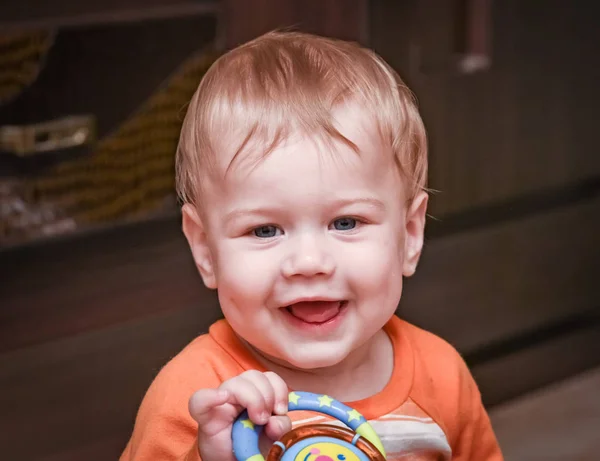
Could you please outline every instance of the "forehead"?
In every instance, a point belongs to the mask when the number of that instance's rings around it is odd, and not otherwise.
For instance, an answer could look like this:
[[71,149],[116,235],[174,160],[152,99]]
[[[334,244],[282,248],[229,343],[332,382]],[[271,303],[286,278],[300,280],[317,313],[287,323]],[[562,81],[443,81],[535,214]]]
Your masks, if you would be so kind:
[[218,217],[239,209],[287,210],[288,216],[298,212],[305,216],[319,215],[341,203],[349,203],[366,200],[382,203],[385,208],[392,209],[403,202],[404,189],[398,171],[390,157],[378,149],[383,149],[383,143],[371,142],[367,136],[362,137],[355,134],[352,139],[359,149],[358,153],[340,142],[331,147],[320,141],[303,137],[287,140],[265,158],[250,169],[241,162],[222,179],[212,185],[206,196],[205,209],[209,217]]
[[286,138],[264,157],[259,145],[251,149],[228,169],[233,153],[225,157],[218,166],[219,176],[213,178],[204,190],[203,210],[209,222],[218,225],[227,215],[239,210],[284,210],[288,217],[300,213],[305,217],[326,214],[343,203],[379,203],[390,213],[394,213],[405,200],[406,193],[403,180],[395,161],[391,146],[386,146],[375,123],[350,111],[346,112],[340,111],[336,117],[338,129],[356,148],[336,139],[296,132]]
[[357,169],[365,174],[372,173],[376,170],[387,170],[395,164],[391,147],[385,143],[373,117],[356,105],[345,105],[338,108],[332,112],[334,126],[340,136],[324,132],[309,132],[293,126],[286,130],[277,132],[266,127],[261,130],[253,130],[249,133],[241,128],[230,127],[227,133],[222,133],[218,141],[219,147],[216,162],[216,174],[214,179],[222,186],[239,183],[275,169],[282,173],[286,166],[292,165],[296,168],[306,167],[316,174],[324,168]]

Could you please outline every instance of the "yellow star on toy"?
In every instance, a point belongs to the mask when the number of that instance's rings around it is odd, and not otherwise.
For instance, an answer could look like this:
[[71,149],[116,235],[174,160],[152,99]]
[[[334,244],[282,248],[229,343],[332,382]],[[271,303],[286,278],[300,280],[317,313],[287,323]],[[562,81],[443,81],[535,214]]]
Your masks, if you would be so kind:
[[333,399],[326,395],[321,395],[323,396],[318,397],[319,405],[320,407],[325,406],[330,407],[332,402],[333,402]]
[[296,394],[295,392],[291,392],[288,397],[289,401],[290,402],[296,405],[298,405],[298,402],[300,398],[300,395]]
[[244,427],[244,428],[248,428],[252,430],[253,430],[255,426],[254,425],[252,421],[248,419],[244,419],[246,420],[242,420],[241,422]]
[[347,412],[348,414],[348,422],[349,422],[355,419],[360,421],[361,415],[357,410],[353,409],[353,410]]

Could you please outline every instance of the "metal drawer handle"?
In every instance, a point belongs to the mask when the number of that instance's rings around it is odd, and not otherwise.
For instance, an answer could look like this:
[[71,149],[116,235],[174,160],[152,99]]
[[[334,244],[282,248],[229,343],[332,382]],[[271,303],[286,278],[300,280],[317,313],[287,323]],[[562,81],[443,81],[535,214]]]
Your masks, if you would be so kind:
[[94,116],[88,115],[72,116],[45,122],[29,125],[7,125],[0,127],[0,151],[22,157],[32,156],[69,148],[78,147],[92,143],[96,138],[96,120]]

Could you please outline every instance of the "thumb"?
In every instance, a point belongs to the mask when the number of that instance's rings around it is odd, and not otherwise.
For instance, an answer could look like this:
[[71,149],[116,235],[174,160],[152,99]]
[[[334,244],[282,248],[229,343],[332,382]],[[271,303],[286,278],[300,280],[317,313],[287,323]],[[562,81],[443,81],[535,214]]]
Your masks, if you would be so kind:
[[188,403],[188,410],[193,419],[200,425],[201,425],[207,422],[211,419],[211,412],[214,408],[227,402],[229,398],[229,391],[222,389],[201,389],[193,394]]
[[271,416],[268,421],[264,428],[264,432],[267,437],[272,440],[277,440],[281,438],[285,433],[289,432],[292,428],[292,424],[289,416],[286,415],[282,416]]

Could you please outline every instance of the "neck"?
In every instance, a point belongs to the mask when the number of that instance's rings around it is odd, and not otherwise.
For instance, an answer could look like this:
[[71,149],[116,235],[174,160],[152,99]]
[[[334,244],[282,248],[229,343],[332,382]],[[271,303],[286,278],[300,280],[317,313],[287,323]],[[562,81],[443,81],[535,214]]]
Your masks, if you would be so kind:
[[381,391],[391,378],[393,367],[393,348],[389,338],[385,332],[381,330],[365,344],[353,351],[342,361],[332,366],[314,369],[303,369],[294,367],[282,361],[265,354],[245,342],[244,343],[258,360],[267,368],[276,373],[293,389],[329,395],[341,401],[354,401],[367,398]]

